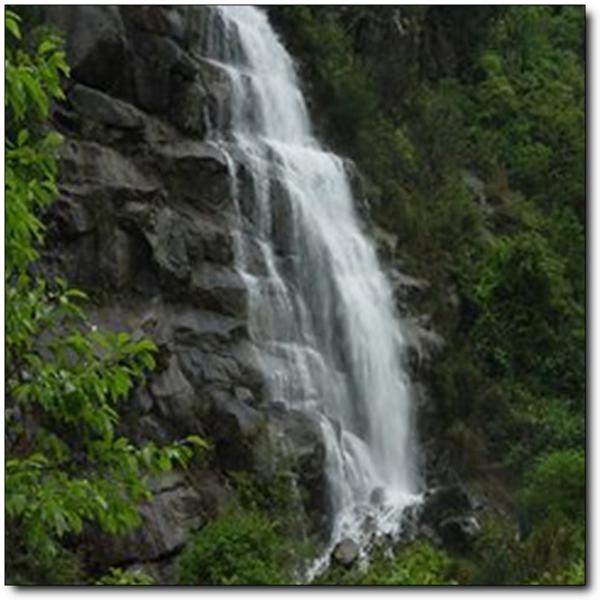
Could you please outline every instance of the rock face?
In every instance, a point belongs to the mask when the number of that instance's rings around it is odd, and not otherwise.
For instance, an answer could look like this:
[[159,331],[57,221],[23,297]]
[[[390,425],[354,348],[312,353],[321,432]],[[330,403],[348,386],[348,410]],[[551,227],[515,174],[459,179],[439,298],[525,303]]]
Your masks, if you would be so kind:
[[46,20],[64,32],[72,76],[67,85],[67,100],[54,108],[53,123],[66,139],[61,152],[60,196],[53,208],[48,236],[47,269],[86,289],[93,300],[90,319],[100,326],[149,336],[160,347],[159,368],[144,388],[137,390],[124,418],[124,428],[133,439],[163,442],[191,434],[201,434],[214,441],[214,457],[208,469],[195,468],[185,475],[157,482],[155,500],[143,509],[144,526],[126,539],[108,543],[90,559],[100,570],[109,564],[154,564],[172,556],[184,545],[192,531],[202,526],[229,499],[227,473],[239,470],[268,474],[278,453],[286,453],[304,494],[306,511],[313,531],[326,532],[327,511],[324,446],[319,427],[304,415],[278,405],[267,407],[262,376],[247,329],[247,291],[234,266],[234,238],[238,224],[226,157],[206,139],[207,130],[229,91],[225,78],[202,57],[202,39],[208,7],[79,6],[46,8]]

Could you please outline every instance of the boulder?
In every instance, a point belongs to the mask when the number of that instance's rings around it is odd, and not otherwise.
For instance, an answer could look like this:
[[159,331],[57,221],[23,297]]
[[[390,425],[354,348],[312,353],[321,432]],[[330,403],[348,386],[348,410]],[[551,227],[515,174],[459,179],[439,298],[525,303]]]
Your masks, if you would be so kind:
[[457,517],[450,517],[443,520],[439,525],[437,532],[441,539],[443,545],[451,550],[463,551],[471,547],[477,538],[481,528],[476,518],[472,516],[461,516]]
[[417,516],[418,521],[417,532],[438,546],[447,548],[453,551],[464,551],[471,547],[478,535],[480,530],[479,524],[473,513],[482,508],[480,502],[473,499],[464,487],[458,484],[439,487],[426,493],[424,503]]
[[332,553],[332,560],[334,563],[346,568],[351,567],[359,559],[360,553],[360,547],[355,541],[349,538],[345,538],[336,545]]
[[426,492],[420,518],[421,522],[427,524],[435,526],[441,523],[445,518],[470,512],[473,508],[470,496],[462,485],[458,484],[442,486]]

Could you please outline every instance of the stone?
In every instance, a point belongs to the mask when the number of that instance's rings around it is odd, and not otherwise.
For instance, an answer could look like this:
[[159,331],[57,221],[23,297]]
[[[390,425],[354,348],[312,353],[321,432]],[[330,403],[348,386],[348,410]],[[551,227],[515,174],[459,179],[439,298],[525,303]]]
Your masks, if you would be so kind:
[[169,115],[174,124],[184,132],[200,139],[205,137],[209,123],[209,115],[211,99],[204,85],[196,79],[185,81],[174,89],[171,104]]
[[370,495],[369,502],[374,506],[381,506],[385,499],[385,491],[383,487],[378,487],[373,489]]
[[74,108],[82,117],[93,120],[108,126],[123,129],[138,129],[143,128],[145,119],[142,113],[132,105],[128,103],[115,98],[96,89],[80,84],[76,84],[69,90],[69,99]]
[[464,487],[458,483],[439,487],[425,493],[424,502],[417,515],[418,522],[417,527],[418,533],[431,541],[436,545],[455,551],[464,551],[470,548],[478,536],[480,529],[477,519],[473,516],[473,512],[480,509],[478,501],[474,501]]
[[441,539],[444,546],[452,550],[464,551],[471,547],[477,538],[481,528],[476,518],[472,516],[462,516],[458,517],[450,517],[443,520],[438,526],[437,531]]
[[76,81],[121,97],[127,96],[128,81],[130,76],[125,27],[117,6],[54,6],[44,7],[47,21],[58,27],[64,33],[66,40],[67,60],[71,68],[71,78]]
[[430,491],[426,492],[421,514],[421,522],[433,525],[438,525],[446,517],[453,516],[466,513],[472,510],[472,505],[470,497],[464,487],[458,484],[442,486]]
[[280,438],[282,449],[286,453],[291,464],[291,468],[297,475],[299,485],[304,491],[303,500],[304,508],[308,517],[308,527],[317,538],[326,541],[331,531],[332,524],[330,499],[326,469],[326,450],[321,428],[317,420],[302,412],[286,408],[281,402],[267,406],[269,421],[274,435]]
[[93,210],[82,201],[75,196],[63,193],[52,207],[54,221],[53,224],[56,228],[55,234],[69,238],[74,237],[79,237],[94,230],[97,224],[96,217]]
[[211,394],[211,406],[207,420],[211,438],[214,442],[217,459],[222,468],[229,470],[254,470],[255,464],[255,453],[254,446],[256,438],[262,432],[266,431],[264,416],[244,402],[225,391],[216,391]]
[[205,262],[195,268],[192,273],[190,293],[194,301],[209,309],[222,314],[239,318],[246,318],[248,308],[248,290],[244,281],[239,273],[233,269],[225,268]]
[[200,495],[192,488],[185,485],[176,486],[156,493],[151,501],[141,506],[142,525],[126,535],[117,537],[102,535],[97,546],[91,549],[91,554],[88,558],[92,565],[108,565],[151,561],[170,554],[182,548],[186,541],[190,530],[198,527],[207,520],[203,513]]
[[145,32],[157,34],[161,36],[167,36],[181,43],[185,40],[186,30],[185,17],[186,19],[185,7],[131,6],[120,6],[121,14],[138,29]]
[[156,193],[159,186],[153,175],[142,172],[130,157],[125,156],[117,150],[100,144],[96,142],[69,139],[61,147],[59,156],[61,164],[62,179],[61,184],[69,189],[76,188],[79,192],[111,199],[118,196],[119,204],[123,203],[127,199],[146,197]]
[[158,414],[161,417],[182,435],[189,434],[198,434],[202,427],[201,421],[198,417],[202,405],[188,380],[184,376],[179,366],[177,357],[173,355],[169,359],[167,369],[153,377],[149,386],[149,390]]
[[349,538],[345,538],[336,545],[332,553],[332,558],[333,562],[343,567],[348,568],[358,561],[360,553],[360,547],[355,541]]
[[201,527],[210,519],[220,512],[229,503],[230,493],[218,476],[209,472],[195,472],[193,485],[182,473],[169,472],[155,479],[151,485],[154,491],[153,499],[141,506],[142,525],[124,536],[116,536],[87,532],[84,538],[83,548],[87,557],[87,562],[98,570],[106,570],[108,566],[136,563],[147,563],[167,559],[183,548],[191,533]]

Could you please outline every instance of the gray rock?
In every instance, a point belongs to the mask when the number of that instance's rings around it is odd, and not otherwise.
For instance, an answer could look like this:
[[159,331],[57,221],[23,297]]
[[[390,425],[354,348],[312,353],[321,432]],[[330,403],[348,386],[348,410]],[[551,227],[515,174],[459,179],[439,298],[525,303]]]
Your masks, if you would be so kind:
[[89,554],[87,561],[98,569],[105,569],[109,565],[151,562],[168,557],[182,548],[193,531],[198,529],[227,504],[229,495],[223,484],[212,474],[198,473],[193,486],[180,472],[166,474],[153,483],[154,496],[151,501],[141,506],[142,524],[130,533],[120,537],[93,534],[91,538],[86,536],[85,548]]
[[186,12],[185,7],[130,6],[121,6],[120,11],[124,18],[138,29],[145,32],[157,34],[161,36],[168,36],[181,43],[184,42],[186,34]]
[[383,487],[378,487],[373,489],[370,496],[369,500],[372,505],[377,506],[381,506],[385,499],[385,491]]
[[52,6],[44,8],[47,20],[64,32],[66,40],[67,59],[72,71],[71,75],[74,80],[124,98],[127,94],[128,81],[130,76],[125,27],[117,6],[87,6]]
[[112,198],[118,195],[121,202],[128,198],[143,197],[156,193],[159,188],[158,183],[153,174],[143,173],[130,157],[124,155],[115,149],[94,142],[69,139],[61,146],[60,155],[62,179],[61,183],[71,190],[75,185],[79,191],[89,196],[93,194],[105,198]]
[[194,269],[191,282],[190,295],[200,305],[216,312],[240,318],[246,318],[248,307],[248,290],[244,281],[237,271],[210,264],[205,262]]
[[237,471],[242,470],[252,471],[256,465],[255,443],[258,436],[266,431],[266,424],[264,416],[234,395],[224,391],[216,391],[211,394],[211,406],[208,418],[208,423],[215,446],[215,452],[218,462],[224,469]]
[[69,99],[76,110],[81,116],[109,126],[124,129],[138,129],[144,127],[144,115],[136,108],[130,104],[108,95],[96,89],[79,84],[75,84],[69,92]]
[[202,426],[199,416],[203,407],[201,402],[188,380],[184,376],[178,364],[177,357],[173,355],[169,359],[167,369],[153,377],[149,387],[149,391],[158,415],[164,419],[169,425],[178,430],[180,435],[195,433],[200,433]]
[[360,553],[360,547],[355,541],[349,538],[346,538],[339,542],[335,547],[332,553],[332,559],[334,563],[347,568],[353,565],[358,560]]

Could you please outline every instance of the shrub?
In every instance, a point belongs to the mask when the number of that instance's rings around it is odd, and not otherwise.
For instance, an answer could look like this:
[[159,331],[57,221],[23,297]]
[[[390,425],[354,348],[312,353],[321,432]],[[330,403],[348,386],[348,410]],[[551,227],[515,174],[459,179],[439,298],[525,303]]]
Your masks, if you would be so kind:
[[452,585],[457,583],[451,576],[452,562],[445,552],[435,549],[430,543],[423,541],[416,541],[405,546],[392,558],[386,555],[374,553],[370,558],[370,564],[366,567],[358,565],[349,570],[336,566],[330,568],[312,583],[318,585],[345,585],[349,586],[362,585],[398,586],[407,585]]
[[239,509],[230,509],[202,529],[183,551],[178,564],[178,580],[180,584],[189,585],[278,585],[291,583],[291,575],[289,571],[289,549],[287,544],[277,531],[276,526],[268,517],[258,512]]
[[524,493],[526,510],[531,521],[537,523],[551,517],[562,517],[578,522],[583,522],[585,495],[585,458],[583,450],[570,449],[550,452],[539,457],[526,475],[526,487]]
[[524,583],[527,571],[526,566],[526,555],[518,538],[518,530],[515,524],[505,518],[489,517],[482,522],[482,528],[473,553],[472,559],[474,564],[473,583],[483,585],[520,584]]

